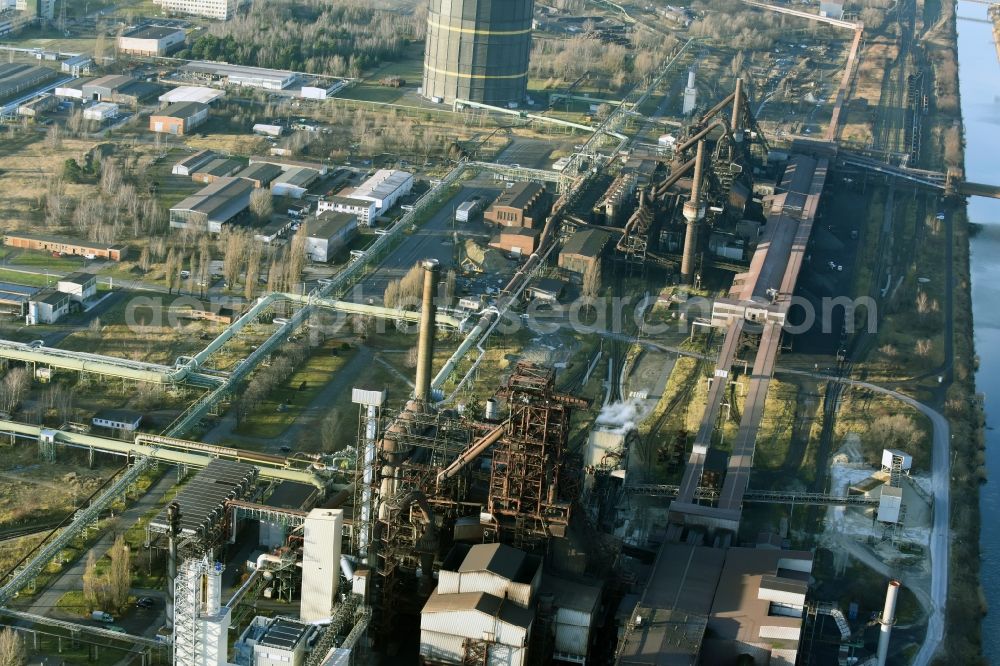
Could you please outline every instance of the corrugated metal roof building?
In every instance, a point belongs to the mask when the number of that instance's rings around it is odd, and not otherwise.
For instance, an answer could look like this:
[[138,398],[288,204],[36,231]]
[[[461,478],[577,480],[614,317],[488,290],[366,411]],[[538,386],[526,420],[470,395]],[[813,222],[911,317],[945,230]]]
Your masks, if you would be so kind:
[[436,589],[421,612],[421,657],[428,663],[462,663],[471,648],[484,650],[487,662],[517,666],[527,662],[527,651],[535,614],[534,610],[535,596],[541,584],[542,566],[540,558],[503,544],[479,544],[472,546],[457,544],[442,564]]

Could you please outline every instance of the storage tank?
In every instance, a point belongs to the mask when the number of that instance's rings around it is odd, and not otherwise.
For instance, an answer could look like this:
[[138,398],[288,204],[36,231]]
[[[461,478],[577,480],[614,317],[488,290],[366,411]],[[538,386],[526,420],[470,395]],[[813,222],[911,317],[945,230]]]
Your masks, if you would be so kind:
[[500,420],[500,408],[498,403],[495,399],[491,398],[485,402],[485,420],[493,422]]
[[526,98],[534,0],[429,0],[429,6],[422,94],[427,98],[451,103],[458,99],[500,106],[520,104]]

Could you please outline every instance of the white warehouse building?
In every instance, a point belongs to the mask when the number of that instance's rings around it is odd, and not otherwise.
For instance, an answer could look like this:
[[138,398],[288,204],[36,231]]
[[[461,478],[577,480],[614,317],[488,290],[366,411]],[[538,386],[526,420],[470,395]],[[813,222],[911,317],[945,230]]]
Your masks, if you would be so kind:
[[317,202],[317,215],[330,211],[348,213],[358,218],[359,223],[365,226],[369,226],[376,215],[378,210],[375,202],[370,199],[363,199],[347,196],[336,195]]
[[119,114],[119,107],[117,104],[108,102],[100,102],[84,108],[83,115],[84,119],[102,122],[116,118]]
[[209,79],[213,84],[232,85],[261,88],[271,90],[281,90],[288,87],[297,80],[298,75],[291,71],[279,70],[206,61],[193,61],[182,67],[184,71]]
[[160,5],[165,14],[183,14],[200,16],[222,20],[227,20],[233,17],[240,6],[246,4],[246,0],[154,0],[154,3]]
[[400,198],[408,194],[413,186],[413,173],[397,170],[380,169],[351,193],[350,197],[356,199],[366,199],[374,202],[378,213],[382,213],[391,209]]
[[125,32],[118,37],[117,44],[119,51],[126,54],[147,57],[163,56],[183,47],[186,36],[185,30],[178,28],[152,25],[138,27]]
[[421,611],[420,655],[424,661],[434,663],[462,664],[466,655],[466,641],[485,641],[488,663],[500,663],[510,666],[521,666],[527,663],[528,651],[535,614],[533,608],[542,577],[541,559],[504,544],[479,544],[469,547],[460,544],[455,546],[442,565],[437,587]]

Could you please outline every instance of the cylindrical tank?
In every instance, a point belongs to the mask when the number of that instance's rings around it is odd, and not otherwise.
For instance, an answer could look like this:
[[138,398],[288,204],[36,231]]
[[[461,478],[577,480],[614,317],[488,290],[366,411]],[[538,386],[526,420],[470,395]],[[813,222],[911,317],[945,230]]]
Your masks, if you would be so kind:
[[428,17],[423,84],[423,96],[436,101],[451,103],[457,99],[502,106],[523,102],[526,97],[534,0],[430,0]]
[[696,75],[694,70],[689,70],[687,84],[687,88],[695,88],[695,77]]
[[485,402],[485,411],[484,416],[487,421],[496,421],[500,419],[500,411],[498,402],[495,399],[491,398]]

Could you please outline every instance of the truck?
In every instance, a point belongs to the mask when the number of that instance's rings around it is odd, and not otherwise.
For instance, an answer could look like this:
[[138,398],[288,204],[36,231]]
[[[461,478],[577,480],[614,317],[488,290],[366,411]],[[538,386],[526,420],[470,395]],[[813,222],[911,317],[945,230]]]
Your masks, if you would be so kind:
[[114,617],[110,614],[106,612],[97,610],[99,611],[93,611],[91,615],[92,620],[105,623],[110,623],[114,622]]
[[455,221],[460,222],[467,222],[474,218],[480,207],[480,200],[477,199],[473,199],[460,204],[456,210],[455,217]]

